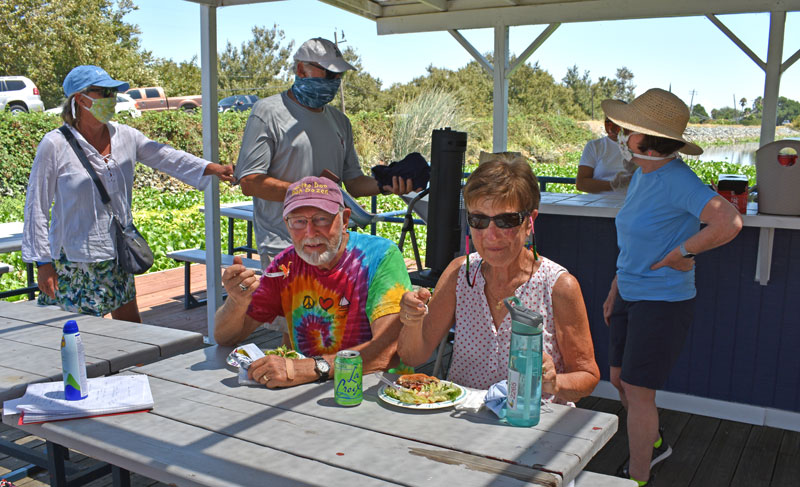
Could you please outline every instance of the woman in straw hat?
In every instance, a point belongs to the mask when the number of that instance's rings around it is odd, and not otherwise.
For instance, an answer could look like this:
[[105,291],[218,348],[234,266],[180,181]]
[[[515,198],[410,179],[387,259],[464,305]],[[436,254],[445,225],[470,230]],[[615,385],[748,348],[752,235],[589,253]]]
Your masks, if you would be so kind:
[[[650,89],[629,104],[607,99],[601,105],[608,118],[622,127],[618,139],[623,158],[633,161],[638,167],[632,178],[625,202],[616,218],[619,253],[616,275],[603,308],[605,319],[610,328],[610,378],[628,412],[627,422],[630,460],[620,467],[619,475],[636,480],[641,485],[646,485],[650,477],[650,468],[670,455],[671,449],[662,436],[655,401],[655,391],[664,385],[681,350],[693,319],[695,290],[694,273],[695,255],[722,245],[733,239],[743,226],[737,210],[727,201],[708,188],[678,156],[677,152],[693,155],[702,154],[702,149],[682,137],[689,118],[689,109],[677,96],[660,89]],[[707,224],[701,231],[700,220]]]

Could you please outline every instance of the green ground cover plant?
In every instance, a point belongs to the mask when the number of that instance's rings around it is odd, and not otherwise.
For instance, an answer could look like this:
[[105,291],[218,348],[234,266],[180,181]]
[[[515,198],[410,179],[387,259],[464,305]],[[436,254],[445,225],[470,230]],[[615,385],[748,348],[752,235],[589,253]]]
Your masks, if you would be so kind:
[[[205,204],[203,193],[194,189],[177,192],[166,192],[152,188],[134,190],[133,208],[134,218],[137,226],[150,244],[156,258],[151,272],[174,268],[181,265],[165,256],[170,251],[190,248],[205,248],[204,215],[198,209]],[[687,162],[705,183],[716,182],[720,173],[734,173],[747,175],[752,185],[755,181],[755,167],[722,162],[707,163],[691,160]],[[24,287],[26,278],[25,268],[20,251],[3,255],[3,261],[13,266],[13,271],[0,276],[0,291]],[[23,221],[24,194],[0,199],[0,222]],[[555,164],[533,163],[534,172],[539,176],[574,177],[577,170],[577,161]],[[406,209],[406,205],[400,198],[393,196],[377,196],[377,212],[385,212]],[[402,224],[382,223],[377,226],[377,234],[398,243],[402,230]],[[238,188],[221,185],[220,202],[225,203],[250,200]],[[235,246],[246,244],[246,222],[238,220],[235,224]],[[424,264],[427,233],[424,225],[414,227]],[[548,184],[547,191],[577,193],[573,185],[563,184]],[[223,251],[226,251],[227,219],[222,218],[220,223]],[[404,258],[413,259],[411,240],[407,236],[404,248]],[[359,202],[364,208],[370,209],[370,198],[359,198]],[[476,166],[467,164],[466,170],[471,171]],[[369,228],[359,231],[368,232]]]

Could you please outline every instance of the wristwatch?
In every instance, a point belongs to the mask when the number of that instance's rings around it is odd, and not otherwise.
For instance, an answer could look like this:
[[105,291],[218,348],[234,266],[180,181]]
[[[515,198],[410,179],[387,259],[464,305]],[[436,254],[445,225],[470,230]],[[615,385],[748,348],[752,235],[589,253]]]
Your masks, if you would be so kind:
[[330,366],[328,362],[324,358],[319,356],[310,357],[315,360],[315,371],[319,377],[318,382],[326,382],[329,378]]
[[679,247],[680,252],[683,257],[686,258],[692,258],[696,256],[696,254],[692,253],[689,252],[685,247],[684,243],[681,243]]

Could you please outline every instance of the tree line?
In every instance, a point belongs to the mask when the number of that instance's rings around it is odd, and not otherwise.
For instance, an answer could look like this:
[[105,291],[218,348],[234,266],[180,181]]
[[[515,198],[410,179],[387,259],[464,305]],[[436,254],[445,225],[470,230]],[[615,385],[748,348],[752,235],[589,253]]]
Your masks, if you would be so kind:
[[[13,2],[0,2],[0,43],[5,51],[0,61],[0,75],[22,75],[31,78],[39,88],[46,107],[57,106],[63,98],[61,82],[72,67],[82,64],[99,64],[117,78],[130,81],[132,86],[163,86],[169,96],[197,94],[201,91],[200,67],[196,58],[180,62],[157,57],[141,47],[139,27],[124,21],[125,15],[137,8],[131,0],[61,0],[57,2],[43,2],[39,0],[17,0]],[[560,81],[534,62],[521,64],[512,74],[509,81],[509,115],[552,114],[578,119],[601,118],[600,102],[608,98],[630,101],[634,96],[634,74],[626,67],[619,67],[613,77],[601,76],[593,81],[589,71],[582,71],[574,64]],[[367,112],[394,112],[399,105],[424,93],[437,90],[453,93],[467,117],[491,117],[493,89],[492,79],[475,60],[454,71],[429,65],[425,74],[410,81],[386,87],[365,69],[355,49],[349,46],[343,52],[344,57],[359,69],[344,76],[345,109],[348,113]],[[286,90],[292,83],[292,54],[297,46],[278,25],[252,27],[252,38],[236,46],[229,42],[218,55],[219,97],[235,94],[253,94],[264,97]],[[692,105],[692,121],[700,123],[711,119],[754,124],[761,123],[761,97],[749,104],[742,98],[740,107],[712,110],[710,116],[701,104]],[[781,96],[778,107],[778,123],[800,117],[800,103]]]

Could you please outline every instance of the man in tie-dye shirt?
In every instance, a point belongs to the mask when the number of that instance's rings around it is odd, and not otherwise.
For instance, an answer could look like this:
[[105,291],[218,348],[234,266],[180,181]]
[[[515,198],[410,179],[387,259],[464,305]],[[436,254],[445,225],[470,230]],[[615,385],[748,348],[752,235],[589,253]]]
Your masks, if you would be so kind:
[[400,327],[398,312],[401,297],[411,286],[403,258],[395,244],[383,238],[346,231],[351,209],[344,207],[340,189],[332,180],[320,177],[307,177],[289,186],[282,215],[294,245],[275,256],[259,282],[252,270],[245,269],[239,260],[225,271],[222,279],[229,296],[216,315],[215,339],[220,345],[234,345],[247,338],[260,324],[284,317],[287,323],[284,344],[305,355],[308,359],[288,361],[276,356],[268,356],[253,363],[249,369],[250,377],[269,387],[283,387],[332,378],[335,355],[339,350],[360,350],[365,374],[397,365],[396,342]]

